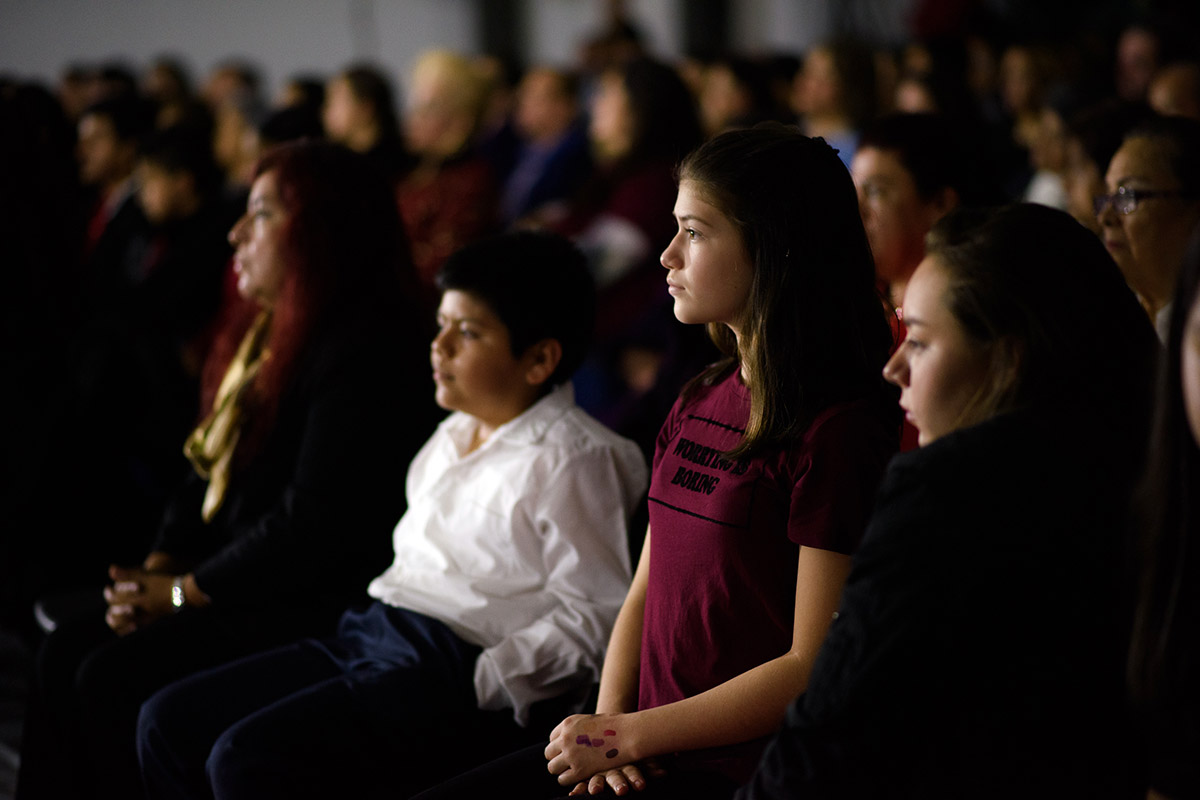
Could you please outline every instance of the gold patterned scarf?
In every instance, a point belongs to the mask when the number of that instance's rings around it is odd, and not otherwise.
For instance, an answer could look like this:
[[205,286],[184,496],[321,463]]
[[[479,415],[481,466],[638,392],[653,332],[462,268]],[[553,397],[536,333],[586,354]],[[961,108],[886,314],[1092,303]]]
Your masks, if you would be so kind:
[[222,380],[215,397],[212,412],[191,432],[184,445],[184,453],[200,476],[209,481],[202,506],[202,518],[209,523],[223,503],[230,479],[232,458],[240,436],[246,413],[245,405],[254,380],[269,354],[263,347],[271,316],[269,310],[263,310],[258,315],[243,339]]

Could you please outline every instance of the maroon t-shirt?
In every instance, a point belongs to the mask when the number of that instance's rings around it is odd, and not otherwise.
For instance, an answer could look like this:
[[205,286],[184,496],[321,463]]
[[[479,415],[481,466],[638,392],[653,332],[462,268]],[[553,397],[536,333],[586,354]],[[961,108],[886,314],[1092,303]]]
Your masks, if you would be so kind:
[[721,456],[739,443],[749,416],[750,395],[736,370],[722,381],[695,394],[686,404],[677,401],[658,437],[649,494],[651,541],[650,568],[641,651],[639,708],[656,707],[700,693],[785,653],[791,647],[799,545],[851,554],[861,538],[879,481],[896,445],[894,429],[871,404],[864,400],[832,406],[821,413],[795,445],[734,463]]

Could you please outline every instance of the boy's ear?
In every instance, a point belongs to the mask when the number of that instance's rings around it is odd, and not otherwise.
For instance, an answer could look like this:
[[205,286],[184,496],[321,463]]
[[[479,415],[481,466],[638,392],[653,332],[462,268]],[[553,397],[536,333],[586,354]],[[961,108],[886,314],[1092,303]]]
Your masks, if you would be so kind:
[[530,346],[526,351],[523,358],[525,362],[525,379],[530,386],[539,386],[547,381],[554,373],[562,358],[562,344],[556,339],[548,338],[539,341]]

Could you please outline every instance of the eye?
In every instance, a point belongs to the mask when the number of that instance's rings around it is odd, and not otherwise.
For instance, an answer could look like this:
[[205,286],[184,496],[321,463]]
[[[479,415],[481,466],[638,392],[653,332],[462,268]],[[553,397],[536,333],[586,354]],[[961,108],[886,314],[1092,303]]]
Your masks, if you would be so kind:
[[686,234],[690,241],[695,241],[701,238],[701,234],[694,229],[690,228],[685,228],[684,233]]
[[464,339],[473,340],[479,338],[479,332],[468,326],[459,326],[459,333]]
[[926,345],[923,341],[909,337],[904,340],[904,344],[909,350],[919,351],[924,349]]

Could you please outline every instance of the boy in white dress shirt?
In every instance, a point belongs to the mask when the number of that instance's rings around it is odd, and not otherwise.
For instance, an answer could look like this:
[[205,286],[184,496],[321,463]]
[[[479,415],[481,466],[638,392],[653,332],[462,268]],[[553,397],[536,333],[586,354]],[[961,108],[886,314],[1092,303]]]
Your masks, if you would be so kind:
[[631,577],[626,523],[647,485],[647,468],[636,445],[611,432],[575,406],[569,378],[586,354],[594,316],[594,289],[581,253],[564,239],[546,234],[520,233],[471,246],[451,257],[438,277],[443,292],[431,354],[437,403],[452,412],[413,460],[406,484],[408,509],[394,530],[395,563],[368,586],[374,601],[365,611],[347,611],[333,640],[305,641],[206,672],[166,688],[143,706],[137,742],[146,785],[151,797],[405,796],[437,779],[546,734],[528,723],[534,703],[581,696],[598,678],[604,647]]

